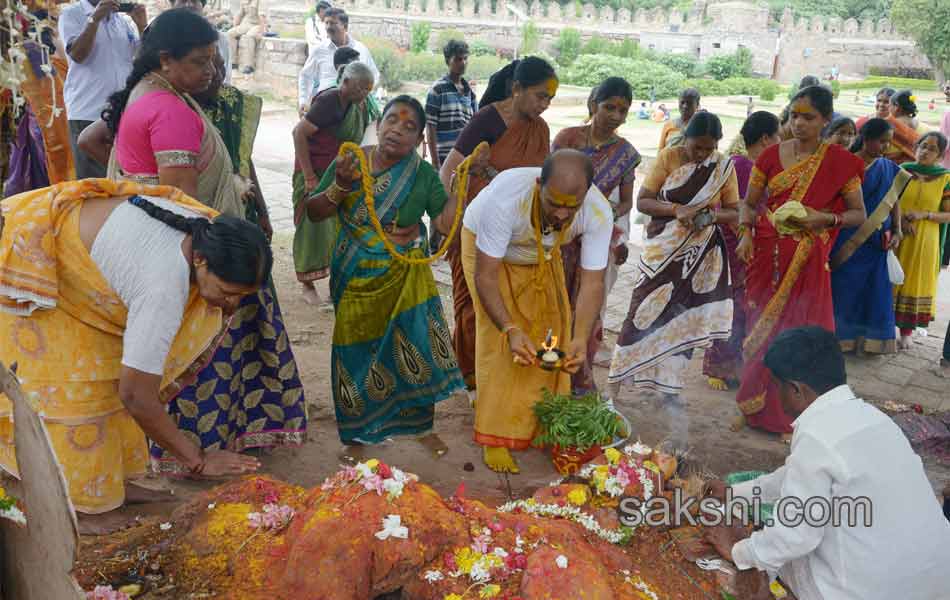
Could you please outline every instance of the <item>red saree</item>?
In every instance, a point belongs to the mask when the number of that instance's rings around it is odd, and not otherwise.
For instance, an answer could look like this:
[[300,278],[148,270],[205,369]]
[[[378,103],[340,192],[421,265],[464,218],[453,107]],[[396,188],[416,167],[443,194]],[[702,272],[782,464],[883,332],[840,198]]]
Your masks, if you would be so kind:
[[768,189],[767,210],[755,222],[755,252],[747,271],[746,289],[747,335],[743,347],[745,365],[737,402],[749,425],[773,432],[791,433],[791,420],[782,407],[777,388],[763,362],[764,355],[775,336],[783,330],[808,325],[821,326],[831,331],[835,329],[830,272],[827,264],[838,230],[818,234],[800,233],[789,235],[778,234],[767,216],[786,202],[798,201],[816,210],[839,213],[844,210],[843,194],[861,185],[864,162],[838,145],[823,144],[810,158],[788,169],[783,168],[779,153],[780,145],[771,146],[757,160],[749,186]]
[[[460,238],[456,238],[448,255],[452,272],[453,288],[454,322],[453,346],[465,383],[469,389],[475,389],[475,345],[476,329],[474,304],[465,279],[460,250]],[[501,136],[491,147],[490,165],[499,172],[512,168],[541,166],[549,153],[550,135],[548,124],[541,118],[530,121],[520,121],[508,127]],[[466,206],[488,184],[488,180],[474,176],[470,179]]]

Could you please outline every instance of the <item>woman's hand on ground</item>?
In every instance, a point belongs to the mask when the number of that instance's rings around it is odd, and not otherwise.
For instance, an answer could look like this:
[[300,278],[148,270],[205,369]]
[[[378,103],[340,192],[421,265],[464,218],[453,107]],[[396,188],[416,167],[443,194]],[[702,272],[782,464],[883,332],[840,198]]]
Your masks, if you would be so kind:
[[254,472],[260,467],[260,463],[255,457],[247,456],[242,454],[224,450],[210,450],[205,452],[205,462],[201,475],[207,477],[216,477],[238,475]]

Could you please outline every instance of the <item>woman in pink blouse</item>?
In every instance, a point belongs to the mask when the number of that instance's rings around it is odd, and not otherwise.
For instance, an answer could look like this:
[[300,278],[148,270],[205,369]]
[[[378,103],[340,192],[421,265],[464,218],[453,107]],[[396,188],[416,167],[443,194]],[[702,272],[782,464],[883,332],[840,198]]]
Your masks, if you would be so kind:
[[151,184],[171,185],[222,213],[243,217],[245,212],[239,189],[235,182],[230,156],[218,131],[204,114],[191,95],[205,91],[210,85],[215,72],[214,58],[217,51],[218,33],[204,18],[185,9],[174,9],[162,13],[150,26],[125,88],[112,95],[103,116],[116,140],[109,167],[109,177]]

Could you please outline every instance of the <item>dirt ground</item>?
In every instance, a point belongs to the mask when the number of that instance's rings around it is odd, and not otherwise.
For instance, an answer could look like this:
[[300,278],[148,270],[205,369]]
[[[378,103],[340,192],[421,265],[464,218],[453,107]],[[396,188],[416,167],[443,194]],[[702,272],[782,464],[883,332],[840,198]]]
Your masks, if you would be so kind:
[[[276,450],[262,455],[263,471],[290,482],[306,486],[317,486],[343,462],[342,447],[337,434],[330,390],[330,351],[333,323],[333,311],[317,309],[303,301],[292,269],[290,236],[280,234],[274,240],[275,276],[281,306],[305,388],[310,418],[309,441],[301,448]],[[374,447],[366,453],[417,474],[443,495],[451,494],[464,482],[468,496],[492,502],[503,501],[510,497],[526,497],[538,488],[558,478],[548,455],[533,449],[517,454],[522,474],[504,477],[491,472],[481,463],[480,448],[471,440],[474,417],[466,397],[458,395],[438,405],[435,430],[449,448],[449,452],[438,458],[414,439],[399,439]],[[734,433],[729,427],[737,415],[733,392],[716,392],[707,387],[701,375],[702,354],[698,352],[690,366],[685,394],[690,418],[691,464],[715,474],[748,469],[771,470],[781,465],[789,449],[777,436],[749,429]],[[652,394],[624,389],[616,405],[631,421],[635,436],[652,445],[660,443],[668,433]],[[937,464],[927,464],[935,491],[950,479],[950,469]],[[175,482],[176,493],[186,495],[209,486],[210,482]],[[451,291],[440,285],[447,316],[451,322]],[[602,383],[607,369],[596,368],[596,375]],[[326,281],[317,287],[323,297],[327,296]]]

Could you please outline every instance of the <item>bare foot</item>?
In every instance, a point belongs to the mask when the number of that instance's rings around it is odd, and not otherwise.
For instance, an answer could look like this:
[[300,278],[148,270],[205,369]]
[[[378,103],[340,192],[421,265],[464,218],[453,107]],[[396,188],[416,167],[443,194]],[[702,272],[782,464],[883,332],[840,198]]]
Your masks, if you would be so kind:
[[93,515],[81,513],[77,513],[78,529],[80,535],[92,535],[96,536],[107,535],[133,526],[137,523],[138,519],[135,515],[122,514],[118,509],[103,514]]
[[126,483],[125,490],[125,500],[127,504],[147,504],[161,502],[168,502],[177,500],[173,491],[168,485],[166,480],[163,488],[161,483],[155,482],[142,483],[142,481],[132,481]]
[[506,473],[519,474],[520,470],[515,460],[511,455],[508,449],[503,447],[486,447],[484,449],[484,454],[483,458],[486,466],[493,471],[500,473]]
[[788,433],[784,434],[782,434],[781,438],[781,442],[786,445],[790,445],[792,438],[792,434]]
[[707,377],[707,383],[710,388],[717,391],[728,391],[729,387],[727,382],[723,379],[714,377]]
[[448,452],[449,448],[436,433],[431,433],[417,439],[420,443],[437,457],[441,457]]
[[950,363],[947,359],[941,358],[938,363],[938,367],[933,371],[936,376],[943,378],[950,378]]
[[303,288],[302,293],[304,301],[308,304],[315,306],[319,306],[321,303],[321,298],[313,285],[314,284],[303,284]]
[[898,348],[901,350],[906,350],[910,349],[913,343],[911,336],[901,336],[898,342]]
[[366,457],[367,447],[361,444],[353,444],[349,445],[345,445],[342,450],[338,454],[338,458],[348,463],[363,462]]

